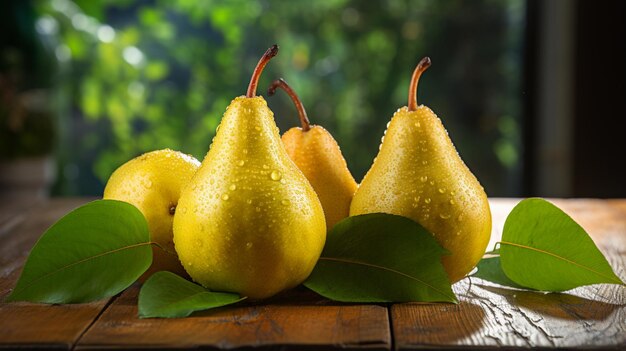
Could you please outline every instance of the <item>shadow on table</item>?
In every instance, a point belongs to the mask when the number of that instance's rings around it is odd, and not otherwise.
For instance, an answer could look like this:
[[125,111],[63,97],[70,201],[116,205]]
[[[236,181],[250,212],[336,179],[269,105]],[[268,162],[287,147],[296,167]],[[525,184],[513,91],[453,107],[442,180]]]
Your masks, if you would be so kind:
[[626,304],[614,304],[582,297],[565,293],[547,293],[531,291],[526,291],[509,289],[483,285],[477,285],[481,288],[504,297],[510,305],[526,308],[537,313],[565,320],[590,320],[601,321],[606,319],[618,308],[626,306]]

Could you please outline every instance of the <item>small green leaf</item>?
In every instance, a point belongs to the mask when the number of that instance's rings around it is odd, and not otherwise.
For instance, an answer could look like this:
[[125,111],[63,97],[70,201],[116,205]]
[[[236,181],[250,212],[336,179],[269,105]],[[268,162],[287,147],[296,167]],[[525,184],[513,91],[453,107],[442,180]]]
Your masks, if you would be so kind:
[[37,242],[30,253],[20,277],[8,301],[25,301],[51,303],[81,303],[97,300],[115,295],[128,287],[150,266],[152,259],[152,250],[149,244],[149,232],[145,218],[138,209],[128,203],[112,200],[97,200],[73,210],[49,228]]
[[521,201],[512,211],[506,220],[500,245],[500,256],[502,269],[509,278],[520,285],[537,290],[546,291],[563,291],[586,285],[602,283],[624,284],[615,274],[608,262],[582,227],[564,212],[546,200],[534,198]]
[[524,289],[524,287],[517,284],[506,276],[502,270],[499,256],[484,258],[480,260],[477,266],[478,271],[471,276],[498,284],[504,286],[512,287],[522,289]]
[[328,235],[326,245],[320,258],[312,273],[305,283],[308,288],[332,300],[347,302],[383,302],[436,301],[457,302],[446,273],[441,263],[441,256],[447,253],[422,226],[407,218],[389,214],[375,213],[346,218],[336,225]]
[[145,282],[140,291],[138,300],[139,314],[140,318],[151,318],[155,317],[164,318],[174,318],[185,317],[196,311],[200,311],[232,304],[244,300],[236,294],[216,292],[212,292],[181,277],[173,273],[165,271],[161,271],[154,274]]

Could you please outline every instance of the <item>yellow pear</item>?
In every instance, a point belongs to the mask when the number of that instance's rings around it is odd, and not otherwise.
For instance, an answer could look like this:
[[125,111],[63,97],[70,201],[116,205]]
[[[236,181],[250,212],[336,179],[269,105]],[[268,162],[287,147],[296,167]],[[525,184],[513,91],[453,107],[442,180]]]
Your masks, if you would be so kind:
[[312,187],[287,154],[283,145],[272,113],[263,97],[255,96],[259,77],[266,64],[278,51],[276,44],[264,54],[253,73],[246,96],[236,97],[227,108],[210,149],[189,186],[183,190],[174,222],[174,239],[176,250],[184,267],[193,280],[212,290],[234,292],[255,299],[265,298],[298,285],[307,278],[318,260],[325,242],[326,230],[323,209]]
[[278,87],[285,90],[296,106],[302,127],[293,127],[283,134],[282,139],[289,156],[303,173],[311,184],[318,196],[324,211],[328,231],[339,221],[349,216],[350,203],[357,187],[356,183],[348,168],[339,146],[330,133],[322,127],[317,125],[311,125],[303,105],[294,90],[281,78],[273,82],[268,91],[268,95],[272,96]]
[[146,219],[150,232],[151,240],[162,246],[153,248],[153,263],[146,276],[153,272],[161,270],[168,270],[178,274],[185,274],[176,254],[173,241],[173,220],[182,188],[187,185],[199,167],[201,163],[193,157],[170,149],[165,149],[146,153],[127,162],[114,171],[107,183],[104,192],[103,198],[124,201],[133,205],[139,209]]
[[418,81],[423,71],[430,66],[430,58],[424,58],[417,66],[413,74],[409,91],[409,106],[398,109],[389,123],[378,155],[356,192],[351,205],[350,215],[380,212],[404,216],[414,220],[431,232],[439,243],[452,254],[443,257],[443,264],[451,282],[457,282],[472,270],[483,255],[491,233],[491,213],[487,197],[481,185],[461,159],[440,120],[430,108],[422,105],[418,106],[416,96]]

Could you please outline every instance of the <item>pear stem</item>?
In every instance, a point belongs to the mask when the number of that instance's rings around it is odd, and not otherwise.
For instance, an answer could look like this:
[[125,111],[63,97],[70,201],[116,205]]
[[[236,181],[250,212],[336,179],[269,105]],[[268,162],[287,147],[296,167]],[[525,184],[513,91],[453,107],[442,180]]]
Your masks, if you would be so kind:
[[302,130],[306,132],[306,131],[310,130],[310,122],[307,116],[306,111],[301,101],[298,96],[295,92],[287,83],[282,77],[278,79],[273,81],[268,89],[268,95],[271,96],[275,94],[277,88],[283,89],[290,97],[294,103],[297,109],[302,127]]
[[261,58],[257,64],[253,73],[247,90],[246,97],[251,98],[256,96],[256,92],[258,84],[258,81],[263,70],[266,65],[270,60],[272,58],[277,55],[279,48],[276,43],[269,48],[267,50]]
[[410,84],[408,98],[408,107],[409,111],[413,111],[417,110],[418,106],[417,101],[417,92],[418,82],[421,75],[431,64],[431,61],[429,57],[424,57],[417,65],[413,73],[412,78]]

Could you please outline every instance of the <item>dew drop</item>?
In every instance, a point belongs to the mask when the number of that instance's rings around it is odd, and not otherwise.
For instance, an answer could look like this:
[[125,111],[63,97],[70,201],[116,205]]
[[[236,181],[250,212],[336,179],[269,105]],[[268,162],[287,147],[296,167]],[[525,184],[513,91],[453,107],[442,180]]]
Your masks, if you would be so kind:
[[282,201],[281,199],[281,204],[285,205],[289,204],[289,201],[285,199],[283,199]]
[[229,190],[233,191],[237,189],[237,188],[236,184],[232,184],[229,186]]
[[253,244],[252,242],[248,242],[244,245],[246,245],[246,249],[251,249],[253,245]]
[[228,201],[229,199],[229,195],[227,194],[223,194],[221,198],[223,199],[221,200]]
[[456,202],[452,199],[448,201],[450,202],[449,203],[452,205],[456,204],[454,203]]
[[260,131],[261,129],[258,125],[253,128],[257,131]]
[[431,199],[429,198],[427,198],[423,201],[427,204],[430,204],[431,203]]
[[237,164],[239,166],[244,166],[245,162],[244,160],[239,160]]
[[426,182],[428,179],[428,177],[426,176],[421,176],[420,179],[421,182]]
[[420,128],[421,126],[420,122],[416,122],[414,123],[415,127]]
[[446,189],[444,188],[440,188],[439,187],[438,192],[442,194],[446,192]]
[[435,183],[434,179],[433,181],[432,179],[430,182],[430,185],[434,185]]
[[448,214],[441,213],[440,216],[441,219],[448,219],[452,216],[449,214]]
[[450,191],[450,195],[453,196],[455,195],[455,192],[454,191]]
[[422,165],[427,165],[428,163],[428,161],[427,160],[423,160],[422,163]]
[[247,199],[246,202],[248,204],[252,204],[252,200],[251,199]]
[[419,195],[418,197],[414,197],[413,199],[415,202],[419,202],[420,198]]
[[273,170],[270,175],[271,179],[275,181],[277,181],[281,179],[282,177],[281,173],[279,171],[275,170]]
[[247,149],[243,149],[242,151],[245,155],[246,153],[247,155],[248,151]]
[[265,164],[261,167],[264,169],[269,169],[269,166]]

